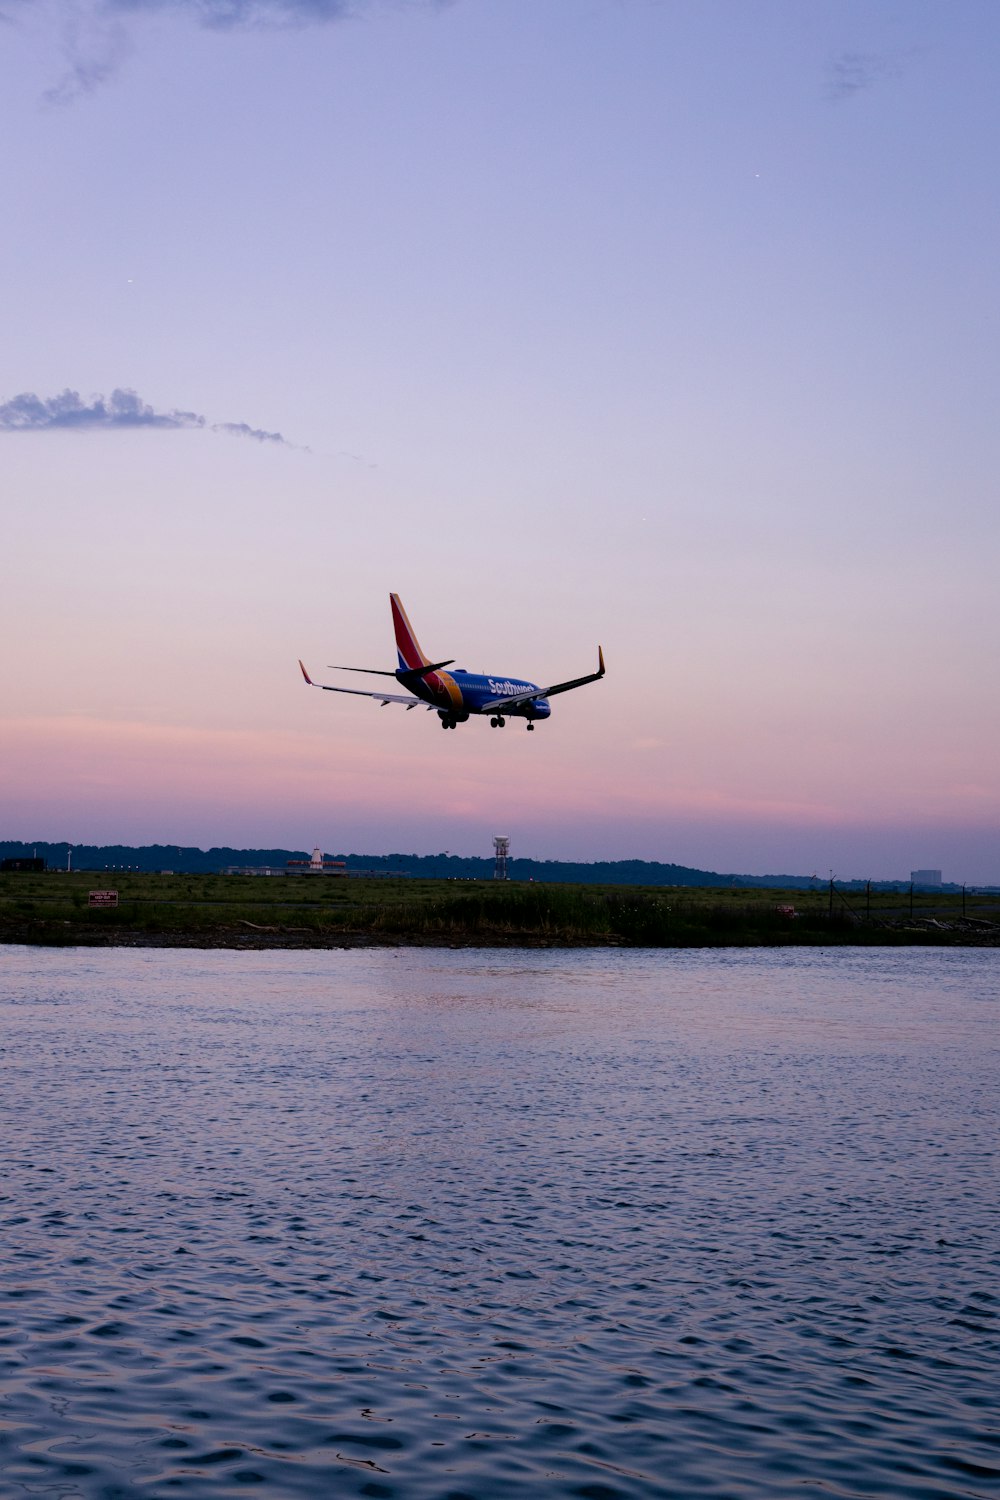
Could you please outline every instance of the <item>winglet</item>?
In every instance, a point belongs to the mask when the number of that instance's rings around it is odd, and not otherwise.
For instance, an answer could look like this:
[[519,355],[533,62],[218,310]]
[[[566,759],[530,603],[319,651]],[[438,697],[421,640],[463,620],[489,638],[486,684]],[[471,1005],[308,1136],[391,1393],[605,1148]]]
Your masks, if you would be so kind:
[[299,658],[299,666],[306,683],[309,685],[314,685],[305,668],[303,662]]
[[599,663],[598,676],[603,676],[605,673],[605,665],[602,648],[599,644]]

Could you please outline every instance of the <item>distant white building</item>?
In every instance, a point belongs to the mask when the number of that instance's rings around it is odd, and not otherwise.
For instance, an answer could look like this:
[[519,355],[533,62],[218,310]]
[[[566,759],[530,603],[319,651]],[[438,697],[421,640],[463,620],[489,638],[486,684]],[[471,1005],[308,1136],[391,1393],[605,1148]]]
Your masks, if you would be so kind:
[[321,850],[318,846],[313,849],[310,861],[291,859],[286,862],[286,873],[291,874],[331,875],[346,875],[346,865],[344,861],[335,861],[324,858]]
[[264,866],[227,866],[222,873],[231,874],[274,876],[297,875],[330,875],[347,876],[346,862],[326,859],[319,847],[314,847],[310,860],[298,859],[288,859],[284,867]]
[[911,871],[910,880],[914,885],[937,886],[942,885],[942,871],[938,869],[920,869]]

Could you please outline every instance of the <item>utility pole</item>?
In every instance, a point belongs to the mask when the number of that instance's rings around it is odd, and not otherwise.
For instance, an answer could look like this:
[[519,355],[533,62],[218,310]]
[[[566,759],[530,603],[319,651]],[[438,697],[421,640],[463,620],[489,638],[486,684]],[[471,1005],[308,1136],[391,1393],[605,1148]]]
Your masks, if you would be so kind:
[[829,886],[829,898],[828,919],[832,922],[834,907],[834,879],[831,871]]

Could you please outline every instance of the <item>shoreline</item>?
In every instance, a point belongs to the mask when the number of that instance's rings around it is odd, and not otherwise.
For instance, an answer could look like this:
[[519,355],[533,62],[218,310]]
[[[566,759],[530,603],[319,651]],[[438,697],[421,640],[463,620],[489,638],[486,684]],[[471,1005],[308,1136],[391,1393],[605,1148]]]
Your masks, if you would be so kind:
[[896,948],[945,947],[975,949],[1000,948],[1000,932],[981,933],[921,928],[886,928],[824,936],[813,931],[801,935],[758,935],[715,937],[699,932],[676,942],[630,940],[611,935],[604,937],[530,933],[471,933],[341,932],[334,934],[279,932],[196,931],[150,932],[121,929],[82,929],[69,924],[60,931],[29,927],[0,930],[0,947],[13,946],[43,948],[128,948],[149,950],[258,951],[321,951],[392,948],[505,950],[514,949],[541,950],[703,949]]

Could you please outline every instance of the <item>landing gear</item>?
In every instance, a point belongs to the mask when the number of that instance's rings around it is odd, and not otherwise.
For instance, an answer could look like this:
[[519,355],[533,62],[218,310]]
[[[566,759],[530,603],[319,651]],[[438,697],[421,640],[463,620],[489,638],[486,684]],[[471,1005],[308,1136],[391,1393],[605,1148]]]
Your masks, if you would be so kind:
[[500,715],[492,717],[490,721],[492,727],[504,727],[506,720]]
[[528,721],[527,728],[528,732],[533,732],[535,728],[534,723]]
[[444,729],[453,729],[456,727],[457,721],[453,716],[441,714],[440,717],[441,727]]

